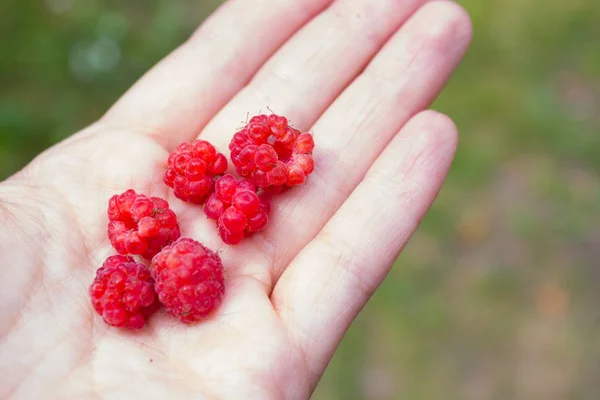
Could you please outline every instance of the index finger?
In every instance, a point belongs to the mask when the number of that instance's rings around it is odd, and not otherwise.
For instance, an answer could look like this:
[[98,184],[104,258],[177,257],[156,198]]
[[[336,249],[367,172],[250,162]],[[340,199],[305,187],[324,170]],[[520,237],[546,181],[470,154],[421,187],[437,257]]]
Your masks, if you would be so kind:
[[314,16],[330,4],[334,0],[306,0],[300,1],[278,0],[230,0],[211,16],[195,33],[191,38],[153,68],[124,95],[103,118],[102,122],[111,126],[135,130],[153,138],[170,151],[181,142],[192,140],[217,111],[246,84],[264,62],[295,32]]

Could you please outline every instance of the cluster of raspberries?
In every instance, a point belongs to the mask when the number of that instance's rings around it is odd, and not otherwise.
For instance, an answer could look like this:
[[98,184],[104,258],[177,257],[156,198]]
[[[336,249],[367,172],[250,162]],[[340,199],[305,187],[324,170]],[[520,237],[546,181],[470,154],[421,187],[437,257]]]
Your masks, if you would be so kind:
[[[108,236],[111,244],[118,254],[108,257],[97,271],[96,276],[89,290],[93,307],[108,325],[135,330],[143,328],[149,315],[162,307],[169,313],[188,324],[204,319],[221,304],[225,291],[222,261],[219,255],[193,239],[181,237],[181,230],[176,215],[163,198],[144,196],[131,189],[110,198],[108,208]],[[279,193],[291,187],[304,183],[314,168],[313,157],[314,142],[311,133],[303,133],[289,126],[287,118],[273,114],[255,116],[242,129],[235,133],[229,145],[231,160],[239,177],[226,173],[228,166],[227,158],[206,140],[197,140],[192,143],[182,143],[168,158],[163,182],[172,189],[176,197],[186,202],[202,205],[206,216],[216,221],[217,231],[223,242],[229,245],[238,244],[247,236],[262,230],[267,226],[270,205],[265,196]],[[149,261],[149,267],[140,260],[136,261],[132,255]]]

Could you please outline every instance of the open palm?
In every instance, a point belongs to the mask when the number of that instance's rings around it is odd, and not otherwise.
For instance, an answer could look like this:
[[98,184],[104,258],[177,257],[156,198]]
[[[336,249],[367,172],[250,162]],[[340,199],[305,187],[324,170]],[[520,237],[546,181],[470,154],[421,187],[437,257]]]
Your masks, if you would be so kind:
[[[308,1],[230,0],[183,45],[142,78],[101,120],[46,152],[0,186],[0,399],[176,398],[241,399],[305,399],[310,396],[348,326],[381,282],[439,191],[458,141],[454,125],[447,117],[425,109],[435,97],[466,50],[470,39],[470,21],[462,9],[449,1],[402,0],[312,0]],[[97,267],[113,252],[108,241],[106,207],[110,196],[130,188],[144,194],[165,197],[178,215],[184,236],[195,238],[222,254],[226,277],[226,294],[223,305],[209,320],[187,327],[163,312],[153,316],[144,330],[133,333],[106,326],[93,311],[86,293]],[[305,185],[275,198],[267,229],[234,247],[224,245],[200,208],[175,199],[161,180],[167,154],[181,142],[201,137],[223,149],[247,115],[269,109],[288,117],[295,128],[314,131],[316,169]]]

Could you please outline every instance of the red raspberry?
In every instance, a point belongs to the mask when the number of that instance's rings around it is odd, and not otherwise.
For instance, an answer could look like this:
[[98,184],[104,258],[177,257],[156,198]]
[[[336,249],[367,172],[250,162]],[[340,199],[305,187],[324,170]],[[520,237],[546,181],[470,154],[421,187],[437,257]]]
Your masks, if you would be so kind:
[[151,269],[156,282],[155,286],[160,301],[166,308],[169,313],[177,317],[184,323],[192,323],[204,318],[221,304],[224,293],[223,265],[219,256],[198,242],[188,238],[182,238],[165,248],[153,258]]
[[314,169],[314,161],[312,157],[312,152],[314,148],[314,141],[311,133],[303,133],[289,126],[287,118],[273,114],[271,115],[260,115],[253,117],[247,125],[235,134],[229,146],[232,161],[238,174],[251,180],[260,188],[268,189],[272,192],[279,192],[285,187],[295,186],[305,182],[306,178]]
[[216,181],[214,193],[209,197],[204,207],[205,213],[209,218],[217,220],[217,224],[219,235],[225,243],[232,245],[238,244],[247,233],[258,232],[266,227],[268,220],[268,213],[270,209],[268,202],[257,195],[255,185],[247,179],[238,180],[231,175],[225,175]]
[[227,160],[225,156],[217,151],[215,147],[207,141],[201,140],[197,140],[192,143],[182,143],[178,147],[168,158],[168,167],[164,176],[164,181],[169,187],[174,188],[174,194],[182,200],[198,204],[202,204],[211,191],[213,183],[213,177],[224,173],[227,168]]
[[132,257],[121,255],[117,255],[107,258],[101,267],[97,270],[95,278],[89,290],[93,307],[98,314],[102,316],[105,322],[109,325],[119,327],[124,327],[131,330],[141,329],[145,325],[146,317],[158,309],[158,303],[156,293],[154,289],[154,281],[147,267],[140,263],[135,262]]
[[121,194],[113,196],[109,201],[108,212],[109,220],[108,233],[112,246],[121,254],[138,254],[149,260],[164,247],[180,237],[180,230],[175,213],[170,209],[167,201],[157,197],[149,197],[139,194],[131,189]]

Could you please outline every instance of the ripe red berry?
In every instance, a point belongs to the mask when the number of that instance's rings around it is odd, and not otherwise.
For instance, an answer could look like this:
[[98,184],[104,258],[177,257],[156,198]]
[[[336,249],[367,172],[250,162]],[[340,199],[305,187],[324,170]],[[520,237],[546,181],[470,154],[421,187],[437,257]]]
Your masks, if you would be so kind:
[[103,317],[104,321],[109,325],[135,330],[143,328],[147,317],[158,308],[158,303],[156,293],[154,289],[154,281],[147,267],[140,263],[136,263],[131,257],[122,255],[110,256],[97,271],[96,276],[89,290],[93,307],[96,312]]
[[149,260],[164,247],[180,237],[180,230],[175,213],[169,207],[167,201],[157,197],[149,197],[139,194],[131,189],[121,194],[113,196],[109,201],[108,212],[109,221],[108,228],[108,235],[112,245],[120,254],[137,254]]
[[256,192],[256,188],[253,183],[245,179],[238,180],[231,175],[224,175],[215,182],[215,190],[207,200],[204,209],[208,218],[217,220],[218,233],[224,242],[231,245],[237,244],[248,234],[259,231],[265,228],[268,222],[268,213],[271,207],[265,199],[260,199]]
[[151,267],[156,283],[155,287],[160,301],[169,313],[177,317],[184,323],[192,323],[204,318],[221,304],[224,293],[223,265],[219,256],[198,242],[187,238],[182,238],[165,248],[153,258]]
[[294,186],[304,183],[307,177],[314,169],[314,161],[312,157],[314,146],[314,141],[311,133],[303,133],[289,126],[286,117],[271,115],[260,115],[253,117],[247,125],[235,134],[229,145],[232,161],[239,175],[251,180],[257,187],[265,189],[272,193],[279,193],[282,188]]
[[210,193],[213,185],[214,176],[223,174],[227,168],[227,161],[225,156],[217,151],[215,147],[207,141],[201,140],[197,140],[192,143],[183,143],[169,156],[167,169],[164,176],[164,182],[170,187],[174,189],[174,194],[179,198],[185,201],[198,204],[202,204]]

